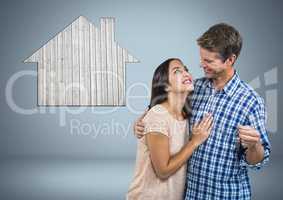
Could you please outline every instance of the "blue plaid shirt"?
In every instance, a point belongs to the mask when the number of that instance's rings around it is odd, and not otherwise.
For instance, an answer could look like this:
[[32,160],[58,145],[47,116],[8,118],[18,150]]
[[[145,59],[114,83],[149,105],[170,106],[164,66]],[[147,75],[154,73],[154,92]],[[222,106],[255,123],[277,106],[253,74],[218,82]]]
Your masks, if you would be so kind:
[[[185,200],[227,199],[232,200],[244,200],[251,199],[251,192],[248,174],[248,168],[259,169],[268,160],[270,152],[270,145],[265,127],[266,117],[264,103],[261,97],[248,85],[239,79],[237,72],[225,86],[222,90],[218,91],[214,89],[210,80],[206,78],[197,79],[195,82],[195,89],[192,98],[192,116],[190,120],[190,131],[193,124],[201,119],[205,113],[209,112],[213,114],[214,119],[213,128],[209,137],[206,142],[199,146],[192,156],[188,163],[187,176],[187,184],[185,194]],[[249,125],[255,128],[260,134],[262,143],[264,147],[264,161],[255,165],[249,165],[245,159],[245,152],[242,146],[237,143],[238,132],[237,129],[238,125]]]

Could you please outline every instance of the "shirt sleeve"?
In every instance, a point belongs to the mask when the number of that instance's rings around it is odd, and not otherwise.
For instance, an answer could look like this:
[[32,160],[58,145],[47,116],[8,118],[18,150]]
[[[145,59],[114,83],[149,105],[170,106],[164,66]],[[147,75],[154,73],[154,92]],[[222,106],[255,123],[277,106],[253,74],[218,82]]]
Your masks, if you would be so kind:
[[166,119],[166,114],[165,116],[163,112],[163,114],[158,111],[154,110],[152,110],[145,116],[144,120],[145,128],[144,134],[153,133],[153,132],[157,134],[162,134],[169,137],[169,132],[168,123]]
[[262,168],[262,166],[268,162],[271,149],[271,146],[268,137],[266,129],[266,112],[264,104],[264,102],[261,98],[259,102],[258,100],[251,108],[247,118],[248,122],[247,126],[248,125],[251,126],[257,130],[259,132],[260,136],[260,140],[263,146],[264,150],[264,159],[260,162],[256,164],[253,165],[248,163],[246,159],[246,155],[245,153],[241,155],[240,164],[244,167],[248,167],[252,169],[258,170],[258,169]]

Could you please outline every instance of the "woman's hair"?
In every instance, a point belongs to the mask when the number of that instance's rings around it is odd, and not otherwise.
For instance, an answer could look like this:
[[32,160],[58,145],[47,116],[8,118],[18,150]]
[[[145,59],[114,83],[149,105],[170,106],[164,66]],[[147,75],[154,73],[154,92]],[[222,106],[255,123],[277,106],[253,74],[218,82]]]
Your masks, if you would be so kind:
[[[160,104],[164,102],[168,99],[168,93],[167,89],[169,85],[169,66],[171,61],[176,60],[180,61],[182,63],[181,59],[175,58],[170,58],[165,61],[159,65],[155,71],[153,76],[152,83],[151,95],[150,104],[148,107],[149,109],[158,104]],[[191,95],[188,95],[188,96],[183,109],[183,114],[185,118],[189,118],[191,115],[191,103],[190,99]]]

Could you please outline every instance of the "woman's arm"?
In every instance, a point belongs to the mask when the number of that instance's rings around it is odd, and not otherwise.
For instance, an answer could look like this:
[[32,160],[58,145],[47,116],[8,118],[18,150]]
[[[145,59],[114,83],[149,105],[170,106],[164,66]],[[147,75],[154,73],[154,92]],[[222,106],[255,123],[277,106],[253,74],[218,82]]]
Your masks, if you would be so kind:
[[178,153],[172,156],[170,156],[169,147],[169,141],[167,136],[161,134],[155,133],[150,133],[146,135],[146,137],[147,143],[149,148],[151,160],[152,161],[155,172],[160,179],[166,179],[177,171],[187,160],[192,154],[197,147],[196,143],[192,142],[194,141],[189,141]]
[[160,179],[166,179],[176,172],[190,157],[196,148],[205,141],[208,137],[210,133],[212,126],[212,116],[208,115],[198,124],[193,127],[192,135],[191,140],[189,140],[179,152],[174,155],[170,155],[169,146],[169,138],[162,134],[153,132],[146,134],[146,140],[150,153],[151,161],[152,161],[155,172]]

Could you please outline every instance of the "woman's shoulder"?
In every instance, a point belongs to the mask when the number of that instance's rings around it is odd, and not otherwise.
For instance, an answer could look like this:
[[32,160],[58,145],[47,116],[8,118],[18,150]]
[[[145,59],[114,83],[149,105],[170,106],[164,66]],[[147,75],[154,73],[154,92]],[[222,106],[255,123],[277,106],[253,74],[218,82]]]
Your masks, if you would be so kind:
[[160,104],[156,104],[156,105],[149,109],[148,114],[159,115],[167,115],[168,113],[167,109],[162,105]]
[[159,104],[154,106],[147,112],[147,113],[143,119],[143,121],[145,125],[145,134],[150,132],[161,133],[167,136],[169,136],[169,123],[168,113],[166,109],[166,108]]
[[166,119],[167,115],[168,117],[168,112],[166,108],[160,104],[158,104],[150,108],[147,112],[147,113],[144,118],[145,120],[152,119],[150,120],[154,119],[163,118],[161,119]]

